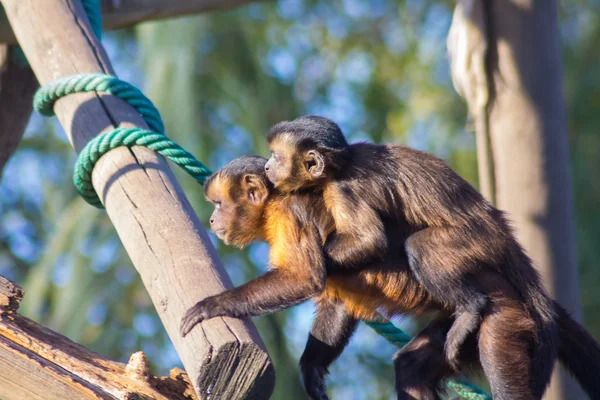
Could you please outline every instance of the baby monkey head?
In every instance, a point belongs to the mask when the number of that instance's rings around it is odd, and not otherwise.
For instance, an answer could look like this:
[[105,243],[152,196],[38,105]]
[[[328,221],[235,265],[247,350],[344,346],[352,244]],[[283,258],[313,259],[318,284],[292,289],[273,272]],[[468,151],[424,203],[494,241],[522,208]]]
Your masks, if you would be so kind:
[[241,248],[260,237],[262,233],[264,206],[273,185],[265,178],[265,169],[266,159],[256,156],[243,156],[232,161],[213,175],[205,182],[204,189],[206,198],[214,205],[214,210],[210,218],[210,227],[219,239],[223,240],[225,244],[230,244]]
[[280,122],[272,127],[268,134],[268,142],[272,155],[265,167],[267,177],[280,192],[290,192],[304,188],[313,188],[324,184],[327,179],[333,178],[336,173],[345,166],[348,156],[348,145],[344,136],[338,125],[326,118],[317,116],[304,116],[291,121]]

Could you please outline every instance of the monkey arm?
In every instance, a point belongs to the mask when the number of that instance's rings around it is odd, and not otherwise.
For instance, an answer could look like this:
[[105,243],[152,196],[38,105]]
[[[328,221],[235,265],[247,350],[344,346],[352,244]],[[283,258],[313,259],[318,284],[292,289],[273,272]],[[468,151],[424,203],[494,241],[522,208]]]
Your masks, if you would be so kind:
[[182,320],[180,330],[183,337],[196,325],[204,320],[220,316],[238,317],[253,316],[258,316],[278,311],[299,304],[322,293],[324,289],[326,273],[324,257],[318,239],[318,232],[315,226],[311,225],[296,230],[295,241],[283,238],[271,248],[270,260],[274,268],[265,274],[236,288],[202,300],[188,310]]
[[222,316],[237,317],[258,316],[281,310],[301,303],[321,293],[324,288],[324,277],[322,283],[318,280],[305,280],[299,279],[298,274],[294,274],[290,271],[279,269],[275,269],[245,284],[217,295],[209,297],[199,302],[188,310],[182,320],[180,331],[183,336],[187,335],[195,325],[207,319]]
[[341,302],[322,297],[317,304],[316,314],[304,352],[300,360],[300,364],[304,385],[311,399],[321,400],[328,399],[324,382],[325,376],[328,372],[328,368],[333,361],[339,357],[357,327],[358,320],[348,314],[345,305]]
[[337,202],[333,206],[333,211],[336,233],[329,236],[325,244],[324,249],[327,256],[335,265],[346,267],[358,267],[383,258],[387,250],[388,243],[383,222],[378,213],[362,200],[352,201],[340,195]]

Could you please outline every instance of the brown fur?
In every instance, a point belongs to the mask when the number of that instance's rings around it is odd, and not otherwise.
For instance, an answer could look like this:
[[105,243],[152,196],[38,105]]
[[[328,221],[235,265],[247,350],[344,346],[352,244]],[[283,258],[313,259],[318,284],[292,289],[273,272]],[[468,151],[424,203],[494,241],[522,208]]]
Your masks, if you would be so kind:
[[[308,116],[277,124],[269,132],[268,139],[273,155],[266,167],[268,178],[278,190],[295,194],[308,192],[322,196],[327,209],[334,219],[335,231],[327,238],[324,248],[329,261],[339,269],[351,271],[364,271],[391,254],[400,259],[407,258],[413,275],[435,301],[455,310],[456,320],[448,332],[445,349],[449,362],[458,367],[464,340],[481,329],[481,359],[495,399],[541,399],[550,379],[559,348],[558,307],[548,296],[532,263],[515,238],[503,214],[486,201],[477,191],[440,160],[432,155],[401,146],[360,143],[348,144],[337,124],[322,117]],[[585,388],[591,387],[593,377],[580,375]],[[598,346],[592,339],[585,343],[595,351]]]
[[[406,313],[419,314],[425,311],[444,310],[443,306],[435,301],[412,276],[406,260],[392,255],[399,250],[391,242],[390,253],[363,271],[350,272],[327,268],[322,246],[334,230],[332,215],[328,214],[323,197],[309,193],[285,196],[271,189],[262,169],[255,171],[260,159],[253,157],[245,157],[234,161],[211,177],[205,185],[206,198],[216,206],[211,219],[211,225],[226,242],[242,247],[254,240],[266,240],[270,247],[269,262],[271,269],[264,275],[237,288],[204,300],[188,311],[182,323],[182,333],[186,334],[196,324],[205,319],[223,315],[234,316],[258,315],[288,307],[313,297],[317,303],[317,313],[306,349],[301,360],[303,376],[309,395],[315,399],[327,399],[323,381],[328,366],[340,354],[350,337],[358,320],[373,318],[377,312],[382,311],[389,316]],[[436,391],[444,377],[453,371],[445,362],[442,350],[445,330],[435,334],[436,343],[420,350],[413,367],[423,365],[422,374],[428,373],[425,365],[437,365],[436,369],[446,371],[434,380],[422,379],[430,383],[421,388],[424,398]],[[397,356],[403,366],[407,357],[413,359],[414,353],[402,353]],[[444,311],[439,321],[449,321],[447,310]]]

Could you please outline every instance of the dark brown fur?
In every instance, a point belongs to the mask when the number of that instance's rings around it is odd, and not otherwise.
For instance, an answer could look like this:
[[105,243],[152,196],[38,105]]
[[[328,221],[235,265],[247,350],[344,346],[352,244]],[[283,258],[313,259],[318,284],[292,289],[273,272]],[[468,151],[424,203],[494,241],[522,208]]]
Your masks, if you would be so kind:
[[[310,192],[322,196],[326,207],[334,219],[335,231],[326,241],[325,250],[330,263],[348,270],[362,270],[388,253],[391,242],[401,242],[404,246],[398,257],[407,257],[412,272],[435,300],[456,310],[456,319],[447,336],[446,351],[450,363],[457,365],[462,344],[470,334],[480,328],[479,342],[481,363],[490,382],[494,399],[540,399],[548,384],[559,349],[559,340],[570,340],[558,326],[560,309],[547,295],[530,260],[516,240],[503,214],[487,202],[476,190],[435,156],[402,146],[365,144],[348,144],[336,124],[324,118],[311,116],[275,125],[269,133],[269,144],[273,154],[266,167],[268,177],[278,190],[296,194]],[[598,372],[577,376],[590,394],[598,394],[599,383],[592,383]],[[586,347],[596,355],[600,355],[598,345],[587,335]],[[600,364],[600,358],[595,358],[594,366]]]
[[[211,227],[225,242],[242,247],[254,240],[265,240],[270,246],[270,272],[237,288],[201,301],[187,312],[182,322],[182,335],[186,334],[202,320],[218,316],[255,316],[289,307],[311,298],[316,299],[317,311],[308,342],[300,363],[307,391],[312,399],[326,399],[324,379],[328,367],[341,353],[354,331],[358,319],[369,319],[381,310],[389,316],[406,313],[419,314],[427,310],[442,310],[441,317],[398,354],[395,361],[400,399],[437,399],[437,392],[444,378],[454,372],[446,362],[442,351],[446,332],[451,324],[448,311],[432,299],[424,289],[412,276],[406,258],[397,257],[403,250],[391,240],[387,255],[361,271],[336,271],[336,267],[327,268],[322,247],[326,239],[333,232],[333,219],[326,209],[324,199],[320,196],[309,193],[287,196],[274,192],[264,173],[265,159],[257,157],[243,157],[233,161],[210,178],[205,185],[206,198],[216,205],[211,220]],[[416,370],[422,374],[419,379]]]

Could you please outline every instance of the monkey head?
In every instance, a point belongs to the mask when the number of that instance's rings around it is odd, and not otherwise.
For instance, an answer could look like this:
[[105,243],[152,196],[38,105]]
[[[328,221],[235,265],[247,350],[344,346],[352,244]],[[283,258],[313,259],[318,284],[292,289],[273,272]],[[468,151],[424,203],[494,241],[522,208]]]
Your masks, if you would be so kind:
[[271,183],[265,178],[265,169],[266,159],[256,156],[243,156],[232,161],[209,178],[204,185],[205,196],[215,207],[210,219],[211,230],[226,244],[230,244],[241,248],[260,237],[263,223],[262,219],[266,201],[272,187]]
[[345,165],[348,151],[348,145],[344,136],[338,125],[326,118],[317,116],[304,116],[291,121],[280,122],[271,128],[268,134],[268,142],[272,155],[265,167],[265,171],[268,178],[279,191],[287,193],[303,188],[317,187],[323,184]]

